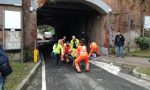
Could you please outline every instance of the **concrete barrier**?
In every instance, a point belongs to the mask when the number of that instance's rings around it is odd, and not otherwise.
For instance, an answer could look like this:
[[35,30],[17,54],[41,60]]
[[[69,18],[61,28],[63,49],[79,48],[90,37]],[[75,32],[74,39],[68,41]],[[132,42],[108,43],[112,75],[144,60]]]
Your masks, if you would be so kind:
[[150,81],[150,76],[147,75],[139,72],[136,70],[140,68],[141,67],[138,67],[132,70],[134,71],[132,72],[134,76],[135,76],[142,79]]

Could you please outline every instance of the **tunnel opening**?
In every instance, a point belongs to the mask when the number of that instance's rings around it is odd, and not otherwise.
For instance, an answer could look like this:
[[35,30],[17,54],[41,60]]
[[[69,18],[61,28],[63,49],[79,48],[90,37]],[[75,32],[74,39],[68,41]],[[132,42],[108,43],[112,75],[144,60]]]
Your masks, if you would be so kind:
[[55,28],[49,25],[43,24],[45,25],[39,25],[37,28],[37,40],[52,40],[52,36],[55,35]]
[[88,40],[92,40],[91,37],[91,33],[93,28],[94,30],[94,26],[92,25],[91,24],[89,28],[89,25],[92,21],[94,24],[95,19],[99,19],[99,18],[101,15],[97,10],[92,7],[87,5],[83,3],[73,2],[58,2],[52,3],[48,2],[50,3],[46,3],[40,8],[38,8],[37,13],[37,24],[38,26],[46,24],[47,25],[53,26],[55,29],[55,34],[56,34],[58,38],[62,38],[63,36],[67,36],[67,40],[70,41],[72,36],[73,35],[74,35],[79,39],[83,38],[82,37],[82,32],[86,32],[85,33],[87,36]]

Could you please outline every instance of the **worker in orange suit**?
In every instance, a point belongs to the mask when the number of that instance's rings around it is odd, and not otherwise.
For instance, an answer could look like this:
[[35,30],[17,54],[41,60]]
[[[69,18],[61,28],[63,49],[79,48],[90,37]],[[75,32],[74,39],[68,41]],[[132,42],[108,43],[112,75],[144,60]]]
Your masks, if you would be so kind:
[[89,56],[90,58],[91,54],[95,52],[99,57],[100,55],[100,54],[98,46],[95,42],[92,42],[90,45],[90,51]]
[[77,58],[75,60],[75,68],[79,74],[81,71],[79,64],[81,61],[84,61],[86,65],[86,71],[89,71],[89,61],[88,57],[87,48],[85,44],[85,42],[86,41],[82,40],[81,39],[80,44],[77,49],[76,52],[76,56]]
[[64,55],[66,62],[70,62],[69,59],[73,58],[71,54],[72,53],[72,49],[70,43],[68,42],[67,41],[64,45]]
[[60,43],[62,46],[61,59],[62,63],[64,60],[64,56],[63,58],[64,54],[64,46],[63,39],[60,39],[61,42]]

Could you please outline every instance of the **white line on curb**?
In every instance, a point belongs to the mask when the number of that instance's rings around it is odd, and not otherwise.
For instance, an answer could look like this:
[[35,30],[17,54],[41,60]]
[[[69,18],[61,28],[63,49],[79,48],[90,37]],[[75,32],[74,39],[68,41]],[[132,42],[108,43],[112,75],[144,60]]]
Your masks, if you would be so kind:
[[42,90],[46,90],[46,81],[45,68],[45,62],[43,60],[42,67]]

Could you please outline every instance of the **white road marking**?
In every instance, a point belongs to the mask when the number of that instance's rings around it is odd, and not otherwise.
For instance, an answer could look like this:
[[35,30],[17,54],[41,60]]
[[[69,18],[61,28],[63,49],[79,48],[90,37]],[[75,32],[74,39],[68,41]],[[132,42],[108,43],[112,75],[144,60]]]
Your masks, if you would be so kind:
[[42,90],[46,90],[46,80],[45,67],[45,62],[43,60],[42,67]]
[[112,63],[110,64],[105,63],[97,61],[90,61],[90,63],[91,63],[109,72],[115,75],[117,75],[120,71],[121,70],[120,67],[113,65]]
[[126,74],[125,74],[119,71],[121,70],[120,67],[116,66],[112,64],[109,64],[97,61],[91,61],[89,62],[109,72],[110,73],[111,73],[121,78],[133,83],[149,90],[150,90],[150,85],[148,81],[142,80],[130,75]]

